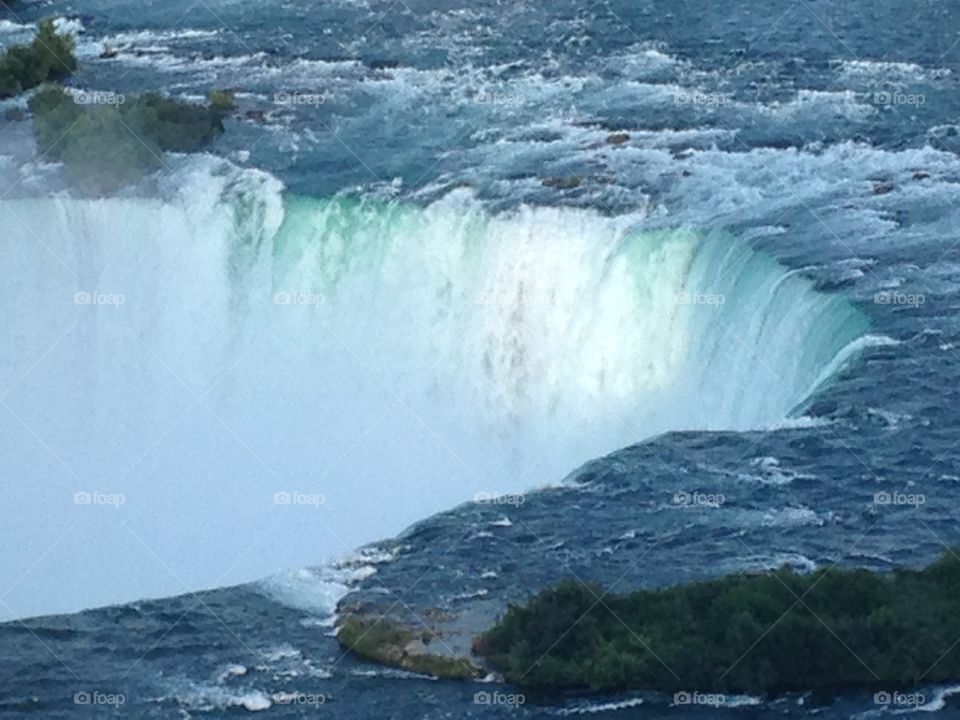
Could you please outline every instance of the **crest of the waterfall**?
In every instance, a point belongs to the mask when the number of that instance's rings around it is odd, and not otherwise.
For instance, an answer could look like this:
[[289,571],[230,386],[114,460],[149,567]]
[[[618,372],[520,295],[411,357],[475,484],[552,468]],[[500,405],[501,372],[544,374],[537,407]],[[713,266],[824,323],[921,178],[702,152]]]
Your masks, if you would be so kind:
[[866,331],[867,320],[842,298],[815,292],[811,283],[731,235],[680,230],[648,232],[634,230],[638,217],[612,217],[573,208],[524,208],[494,216],[462,194],[423,209],[375,200],[288,198],[286,218],[274,242],[273,289],[293,297],[322,298],[323,311],[306,317],[305,322],[331,328],[378,377],[390,377],[416,397],[453,411],[454,420],[533,441],[540,430],[545,438],[572,424],[599,431],[588,452],[599,452],[670,429],[761,429],[779,423],[823,381],[822,375],[846,346]]
[[[348,197],[323,199],[286,195],[271,177],[220,166],[177,179],[184,186],[164,199],[40,199],[0,200],[3,263],[10,279],[0,290],[4,321],[0,374],[6,390],[0,433],[7,444],[0,471],[12,479],[7,505],[29,508],[1,525],[3,576],[27,574],[33,555],[15,549],[63,543],[6,601],[19,614],[65,609],[240,581],[322,561],[480,493],[515,491],[554,481],[593,456],[670,429],[758,429],[779,423],[840,363],[837,359],[866,329],[864,318],[843,299],[816,293],[808,282],[734,237],[683,230],[644,233],[632,217],[613,218],[574,208],[523,208],[493,216],[467,194],[457,193],[427,207]],[[102,508],[94,499],[119,496],[124,503]],[[69,601],[55,591],[69,582]]]

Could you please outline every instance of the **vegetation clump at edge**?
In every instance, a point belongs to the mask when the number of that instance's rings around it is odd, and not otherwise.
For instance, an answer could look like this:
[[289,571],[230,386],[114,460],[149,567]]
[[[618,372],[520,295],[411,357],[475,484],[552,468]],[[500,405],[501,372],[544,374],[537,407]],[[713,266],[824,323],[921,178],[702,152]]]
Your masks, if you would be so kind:
[[67,177],[76,188],[93,195],[108,194],[133,183],[163,165],[163,152],[193,152],[201,149],[223,132],[223,120],[229,109],[221,103],[205,105],[182,102],[152,92],[137,96],[103,104],[79,104],[76,98],[59,87],[51,85],[39,89],[29,101],[38,152],[49,159],[62,161]]
[[74,40],[67,34],[58,34],[52,19],[46,19],[39,23],[36,36],[30,44],[11,47],[0,56],[0,99],[11,97],[36,87],[43,83],[63,80],[77,71],[77,61],[74,55]]
[[773,696],[793,691],[811,691],[829,696],[842,689],[861,688],[906,689],[920,684],[960,680],[960,558],[948,551],[939,560],[920,571],[898,569],[886,574],[860,569],[828,568],[804,575],[787,568],[763,574],[741,574],[663,589],[608,596],[598,587],[567,580],[534,596],[525,606],[511,605],[503,619],[477,639],[475,649],[512,684],[537,690],[629,690],[726,692]]
[[[164,152],[196,152],[224,132],[223,120],[236,108],[234,94],[228,91],[212,91],[207,104],[188,103],[150,92],[130,97],[108,93],[69,93],[57,84],[77,71],[73,40],[67,33],[59,34],[52,19],[39,22],[36,35],[30,44],[11,47],[0,56],[0,100],[39,88],[29,100],[37,149],[43,158],[63,162],[66,178],[78,189],[90,195],[106,195],[132,184],[162,165]],[[8,118],[16,119],[18,111],[8,112]]]

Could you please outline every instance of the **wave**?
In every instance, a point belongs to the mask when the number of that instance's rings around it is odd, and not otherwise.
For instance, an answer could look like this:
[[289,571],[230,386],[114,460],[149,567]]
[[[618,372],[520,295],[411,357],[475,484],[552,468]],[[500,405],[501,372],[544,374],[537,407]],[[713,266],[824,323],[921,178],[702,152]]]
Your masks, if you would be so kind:
[[912,81],[919,82],[942,79],[950,76],[952,72],[949,68],[941,67],[924,67],[915,63],[878,60],[859,60],[852,60],[838,61],[832,64],[837,67],[841,78],[850,81],[868,81],[884,83]]
[[[682,229],[647,233],[636,229],[639,219],[568,208],[526,207],[494,216],[467,193],[457,192],[425,207],[357,197],[314,198],[287,194],[273,177],[209,160],[170,179],[166,199],[8,199],[0,202],[0,220],[16,237],[1,250],[10,281],[0,292],[7,324],[0,376],[13,390],[5,399],[18,421],[8,430],[35,449],[7,470],[27,477],[35,472],[35,453],[54,448],[59,462],[48,474],[53,493],[125,498],[113,511],[124,523],[80,524],[61,552],[64,566],[90,569],[70,601],[86,606],[249,580],[330,558],[483,492],[520,490],[555,480],[590,458],[668,430],[750,430],[776,427],[850,359],[869,323],[848,301],[814,291],[809,282],[731,235]],[[37,528],[36,518],[19,517],[3,533],[31,532],[52,544],[78,513],[98,511],[68,503],[48,512],[61,525]],[[143,545],[158,549],[172,572],[131,583],[116,567],[141,559]],[[50,572],[47,586],[8,599],[32,611],[76,609],[34,604],[66,602],[57,588],[67,581]],[[29,489],[20,487],[9,500],[30,508]],[[304,578],[288,576],[288,590],[296,596]],[[142,543],[132,546],[126,528],[135,528]]]
[[585,702],[578,702],[574,706],[559,709],[551,713],[560,716],[565,716],[613,712],[638,707],[644,704],[644,699],[639,697],[624,700],[595,703]]
[[176,703],[184,710],[201,712],[226,711],[240,709],[250,712],[260,712],[271,708],[274,704],[274,699],[265,692],[256,688],[238,689],[224,687],[218,684],[200,683],[181,678],[174,678],[169,681],[168,694],[154,699],[154,702],[161,704]]

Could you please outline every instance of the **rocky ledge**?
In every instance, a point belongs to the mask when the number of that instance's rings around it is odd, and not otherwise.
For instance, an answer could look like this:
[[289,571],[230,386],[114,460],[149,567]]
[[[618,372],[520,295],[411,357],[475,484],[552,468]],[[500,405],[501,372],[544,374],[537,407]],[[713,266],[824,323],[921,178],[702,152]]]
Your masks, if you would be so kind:
[[373,606],[345,605],[340,608],[339,619],[336,626],[337,639],[343,649],[367,660],[403,670],[437,677],[459,679],[478,679],[490,674],[483,661],[472,650],[473,635],[458,615],[437,609],[427,609],[416,616],[402,617],[390,613],[391,609]]

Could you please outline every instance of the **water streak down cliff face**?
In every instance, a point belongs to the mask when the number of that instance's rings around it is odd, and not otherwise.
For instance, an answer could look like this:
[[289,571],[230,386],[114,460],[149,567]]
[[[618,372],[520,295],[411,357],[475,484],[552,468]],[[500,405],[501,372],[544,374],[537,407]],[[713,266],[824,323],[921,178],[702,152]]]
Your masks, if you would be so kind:
[[755,429],[779,424],[866,342],[866,320],[844,300],[815,292],[808,281],[729,235],[681,230],[649,233],[633,230],[640,218],[610,218],[586,210],[528,208],[493,216],[459,192],[425,208],[368,200],[290,196],[263,174],[195,169],[180,190],[165,200],[17,199],[0,201],[0,222],[7,239],[0,250],[8,279],[0,291],[4,320],[0,376],[5,386],[2,468],[10,482],[8,504],[29,509],[2,525],[4,577],[28,572],[27,548],[59,544],[38,574],[28,577],[5,599],[13,616],[66,609],[248,580],[287,567],[317,563],[482,492],[517,490],[560,479],[583,460],[671,429]]

